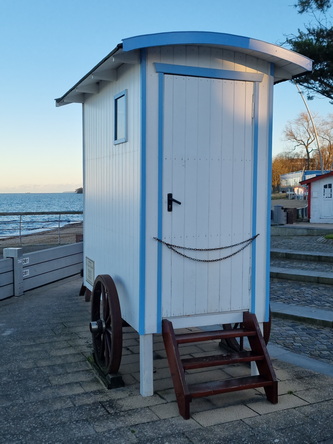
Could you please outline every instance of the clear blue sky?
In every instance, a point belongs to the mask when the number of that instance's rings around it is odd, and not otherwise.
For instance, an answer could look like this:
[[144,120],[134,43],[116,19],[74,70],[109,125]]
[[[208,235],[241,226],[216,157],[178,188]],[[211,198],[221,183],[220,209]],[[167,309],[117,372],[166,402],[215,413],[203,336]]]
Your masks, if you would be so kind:
[[[1,69],[0,130],[0,192],[52,192],[72,190],[82,185],[81,105],[74,104],[59,108],[55,108],[54,99],[61,96],[106,55],[124,38],[142,34],[170,31],[190,30],[222,32],[247,36],[276,44],[282,44],[286,36],[296,32],[312,17],[299,15],[293,6],[294,0],[170,0],[163,2],[159,0],[88,0],[0,0],[0,47]],[[283,149],[282,132],[286,123],[305,110],[295,87],[288,83],[275,86],[274,125],[274,155]],[[311,111],[324,116],[333,111],[325,98],[310,102]]]

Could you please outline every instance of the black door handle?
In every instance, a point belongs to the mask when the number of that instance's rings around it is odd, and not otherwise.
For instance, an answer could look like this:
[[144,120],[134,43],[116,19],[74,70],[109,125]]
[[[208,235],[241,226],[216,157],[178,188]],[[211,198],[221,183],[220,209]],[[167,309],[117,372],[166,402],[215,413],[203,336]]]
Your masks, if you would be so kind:
[[181,202],[173,198],[173,194],[172,193],[168,193],[167,198],[167,211],[170,212],[172,211],[173,207],[173,202],[179,204],[177,205],[181,205]]

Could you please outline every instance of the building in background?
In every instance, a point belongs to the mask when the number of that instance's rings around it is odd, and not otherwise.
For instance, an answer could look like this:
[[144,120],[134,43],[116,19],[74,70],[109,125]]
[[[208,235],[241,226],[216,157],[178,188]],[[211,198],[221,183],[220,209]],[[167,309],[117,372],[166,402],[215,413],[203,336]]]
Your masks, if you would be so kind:
[[310,178],[309,178],[300,182],[302,186],[307,186],[308,190],[308,215],[310,223],[333,223],[333,172],[328,172],[328,173]]

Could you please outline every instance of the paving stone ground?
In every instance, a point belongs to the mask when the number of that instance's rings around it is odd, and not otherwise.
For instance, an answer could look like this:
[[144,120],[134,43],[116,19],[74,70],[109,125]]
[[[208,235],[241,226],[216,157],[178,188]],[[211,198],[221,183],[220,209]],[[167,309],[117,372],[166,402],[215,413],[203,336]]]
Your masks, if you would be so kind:
[[[272,361],[279,379],[279,402],[276,406],[269,403],[261,390],[253,390],[193,400],[191,407],[191,420],[185,421],[179,415],[161,336],[155,336],[155,349],[160,359],[155,360],[155,396],[144,398],[139,394],[139,363],[138,358],[139,338],[137,333],[127,328],[125,332],[124,349],[121,370],[126,386],[122,388],[107,391],[88,362],[91,351],[91,339],[88,327],[89,317],[89,306],[79,295],[80,277],[69,279],[28,292],[22,298],[12,298],[1,302],[0,309],[1,366],[0,371],[0,443],[87,443],[190,444],[234,442],[251,443],[327,443],[333,436],[332,426],[329,414],[333,412],[333,398],[332,379],[277,360]],[[223,370],[210,370],[212,378],[233,377],[249,371],[247,367],[231,366]],[[206,350],[191,345],[182,351],[187,355],[194,356]],[[207,378],[207,373],[195,371],[192,377],[193,382]],[[211,352],[218,345],[212,343],[205,352]]]
[[[11,298],[0,303],[0,444],[60,443],[171,444],[257,443],[328,444],[333,443],[333,378],[274,359],[273,364],[279,380],[279,404],[271,405],[260,389],[232,393],[194,400],[191,404],[191,420],[185,421],[179,415],[161,336],[155,335],[154,347],[159,358],[154,361],[155,396],[144,398],[139,394],[139,338],[137,333],[127,327],[124,336],[123,358],[120,370],[126,387],[107,391],[90,365],[91,341],[88,325],[90,317],[88,304],[78,295],[81,282],[80,277],[74,277],[27,292],[22,298]],[[321,355],[316,357],[332,365],[331,349],[327,349],[326,329],[312,330],[294,322],[283,324],[284,320],[279,319],[273,322],[272,341],[283,341],[283,347],[289,346],[294,350],[303,343],[301,354],[306,350],[309,356],[320,349]],[[230,366],[222,370],[213,369],[193,372],[192,381],[196,382],[207,378],[208,370],[214,378],[231,377],[249,372],[248,366]],[[308,292],[308,300],[321,298],[330,304],[330,294],[328,286],[320,286],[319,290],[313,286]],[[182,351],[188,356],[211,352],[218,345],[213,343],[204,348],[191,345]],[[272,283],[272,297],[281,300],[288,291],[287,287]],[[292,291],[293,304],[298,293],[296,286]],[[304,347],[305,335],[309,335],[308,345]]]

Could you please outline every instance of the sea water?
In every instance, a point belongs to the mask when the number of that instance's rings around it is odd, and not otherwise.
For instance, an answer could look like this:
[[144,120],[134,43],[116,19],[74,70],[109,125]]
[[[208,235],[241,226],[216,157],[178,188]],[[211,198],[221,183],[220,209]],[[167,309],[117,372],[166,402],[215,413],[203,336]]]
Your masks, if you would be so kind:
[[[83,194],[71,193],[18,193],[0,194],[0,213],[52,212],[83,211]],[[60,215],[32,215],[26,216],[10,215],[6,216],[0,215],[0,238],[18,235],[21,229],[21,234],[29,234],[33,232],[38,232],[73,223],[82,221],[82,214],[64,214]]]

